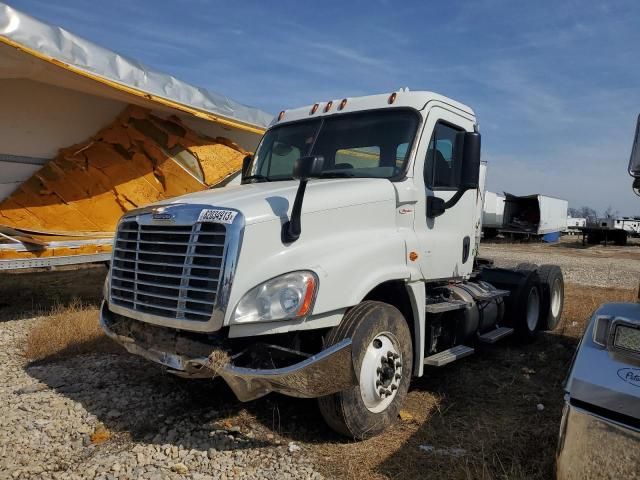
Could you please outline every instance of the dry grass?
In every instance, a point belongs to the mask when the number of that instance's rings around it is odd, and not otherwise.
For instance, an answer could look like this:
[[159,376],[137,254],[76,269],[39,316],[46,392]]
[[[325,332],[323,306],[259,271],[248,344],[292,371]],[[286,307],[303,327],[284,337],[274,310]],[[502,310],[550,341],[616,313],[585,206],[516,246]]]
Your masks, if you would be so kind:
[[214,349],[208,358],[208,366],[214,373],[217,376],[223,368],[227,366],[230,362],[230,358],[229,354],[225,351],[218,349]]
[[89,353],[118,351],[117,345],[105,336],[99,325],[98,314],[98,309],[92,306],[87,306],[78,300],[73,300],[69,304],[54,306],[51,311],[41,316],[29,331],[24,351],[25,357],[31,360],[40,360]]

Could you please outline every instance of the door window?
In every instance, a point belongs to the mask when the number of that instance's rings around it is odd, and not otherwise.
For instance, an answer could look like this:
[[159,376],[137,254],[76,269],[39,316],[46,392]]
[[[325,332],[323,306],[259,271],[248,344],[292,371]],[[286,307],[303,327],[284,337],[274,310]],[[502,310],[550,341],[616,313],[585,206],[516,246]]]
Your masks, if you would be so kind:
[[458,154],[457,134],[464,130],[442,122],[438,122],[435,127],[432,137],[430,141],[425,162],[424,177],[425,185],[432,189],[454,190],[458,188],[460,181],[460,161],[461,155]]

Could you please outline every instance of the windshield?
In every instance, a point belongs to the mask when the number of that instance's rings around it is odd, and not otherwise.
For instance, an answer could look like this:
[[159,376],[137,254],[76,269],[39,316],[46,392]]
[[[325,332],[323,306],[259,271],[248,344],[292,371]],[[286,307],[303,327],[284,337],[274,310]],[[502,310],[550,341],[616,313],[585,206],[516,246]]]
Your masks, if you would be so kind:
[[399,176],[404,170],[420,118],[416,111],[405,109],[395,109],[338,115],[294,123],[273,128],[265,134],[256,152],[249,175],[256,181],[290,180],[295,160],[304,156],[319,155],[324,157],[323,177],[359,177],[392,178]]

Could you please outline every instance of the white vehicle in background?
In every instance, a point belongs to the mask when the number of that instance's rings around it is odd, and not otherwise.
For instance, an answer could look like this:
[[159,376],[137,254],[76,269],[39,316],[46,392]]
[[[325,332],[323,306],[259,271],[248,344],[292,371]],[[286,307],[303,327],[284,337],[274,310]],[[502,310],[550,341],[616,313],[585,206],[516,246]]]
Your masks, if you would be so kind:
[[565,232],[570,235],[576,235],[581,234],[580,227],[585,227],[587,223],[587,219],[582,217],[575,217],[567,216],[567,227]]
[[[601,305],[593,314],[578,348],[565,387],[565,403],[560,432],[557,461],[557,479],[562,480],[595,479],[624,479],[637,478],[640,474],[640,296],[637,303],[610,303]],[[640,120],[639,116],[628,172],[634,177],[633,187],[635,192],[640,195]]]
[[377,435],[395,420],[406,397],[411,377],[424,375],[426,368],[439,367],[469,355],[482,343],[491,344],[512,334],[525,341],[533,340],[539,330],[557,327],[563,307],[563,277],[557,265],[513,270],[495,268],[477,260],[485,170],[480,161],[480,136],[472,109],[435,93],[400,91],[387,94],[335,100],[281,112],[258,146],[255,156],[244,159],[242,185],[187,195],[130,212],[119,221],[101,315],[103,330],[130,351],[167,367],[173,374],[195,378],[222,376],[241,401],[252,400],[273,391],[299,397],[319,397],[320,411],[332,429],[356,439]]

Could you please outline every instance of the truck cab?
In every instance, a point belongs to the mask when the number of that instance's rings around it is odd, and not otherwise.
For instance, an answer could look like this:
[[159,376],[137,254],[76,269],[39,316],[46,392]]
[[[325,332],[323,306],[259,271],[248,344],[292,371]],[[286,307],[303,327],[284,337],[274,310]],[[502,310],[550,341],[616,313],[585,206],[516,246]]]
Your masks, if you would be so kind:
[[513,333],[523,340],[532,340],[539,329],[557,327],[562,308],[563,286],[560,268],[530,266],[516,270],[499,269],[477,259],[486,167],[480,162],[480,136],[473,109],[434,93],[402,90],[386,94],[332,100],[281,112],[264,135],[254,155],[244,159],[241,184],[179,197],[127,213],[119,222],[100,321],[107,334],[133,352],[165,366],[171,372],[184,377],[222,377],[241,401],[254,399],[273,391],[300,397],[317,397],[323,418],[338,432],[357,438],[376,435],[396,419],[412,377],[424,375],[425,368],[439,367],[473,353],[478,343],[492,343]]

